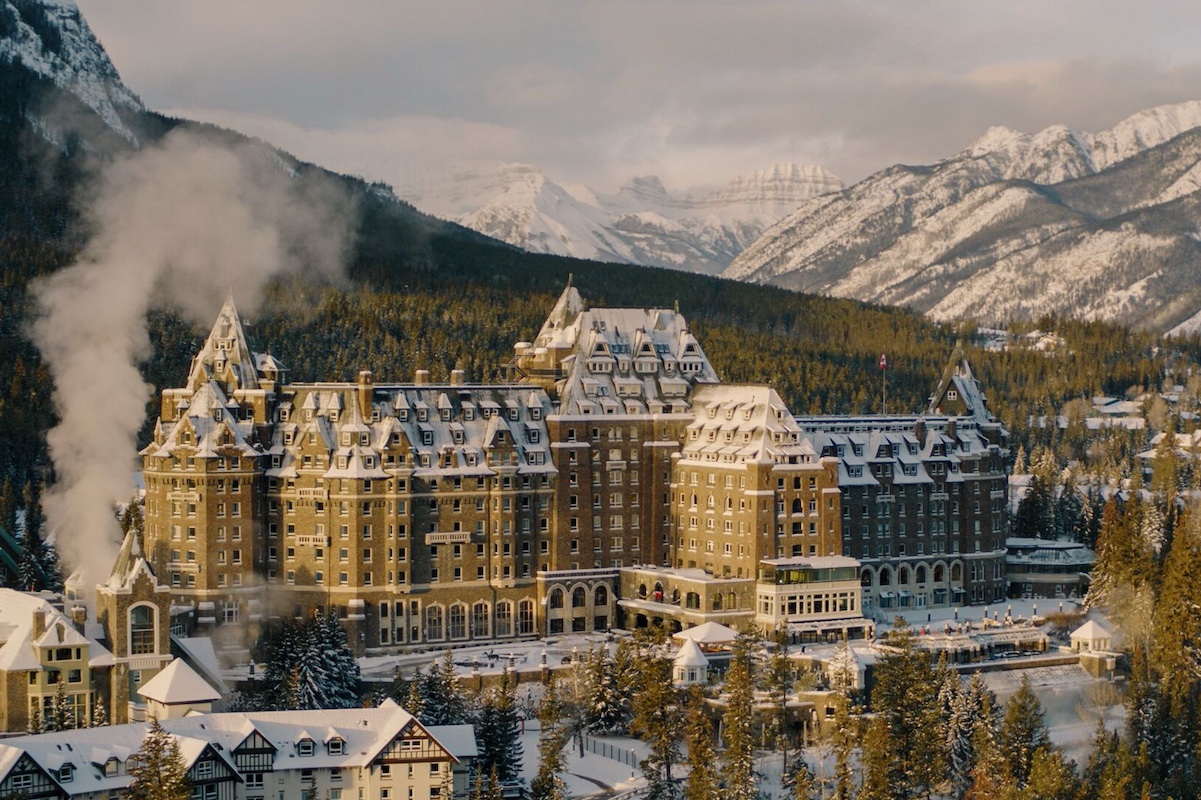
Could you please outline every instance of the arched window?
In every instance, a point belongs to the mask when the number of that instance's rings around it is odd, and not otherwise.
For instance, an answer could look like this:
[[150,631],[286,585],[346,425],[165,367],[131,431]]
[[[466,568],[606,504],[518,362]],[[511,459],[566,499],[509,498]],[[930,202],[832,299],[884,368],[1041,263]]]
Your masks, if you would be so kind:
[[556,587],[550,592],[549,599],[549,607],[553,609],[563,608],[564,604],[564,591],[560,588]]
[[892,578],[891,571],[886,567],[882,567],[879,573],[879,586],[887,586],[892,584]]
[[156,609],[151,606],[139,605],[129,609],[130,654],[152,654],[156,652],[157,639],[156,634]]
[[962,581],[962,565],[959,563],[954,563],[952,566],[951,577],[952,581]]
[[945,567],[941,564],[939,564],[934,567],[933,578],[935,583],[940,583],[945,581]]
[[732,591],[726,595],[726,601],[725,605],[727,610],[737,610],[738,608],[737,596]]
[[797,514],[802,512],[802,503],[799,498],[795,498],[792,503],[792,513]]
[[572,597],[572,608],[582,608],[586,607],[586,592],[583,586],[578,586],[573,590]]
[[715,593],[712,599],[712,610],[717,611],[722,610],[723,603],[722,602],[723,599],[721,593]]
[[518,635],[530,635],[534,633],[534,603],[530,600],[523,600],[519,602],[518,613]]
[[916,579],[916,583],[921,584],[925,584],[927,581],[927,569],[924,565],[920,565],[915,569]]
[[695,592],[688,592],[685,597],[685,607],[689,609],[700,609],[700,595]]
[[638,590],[638,597],[643,598],[647,597],[647,588],[644,583],[639,585]]
[[594,605],[598,607],[606,607],[609,602],[609,592],[606,586],[600,585],[596,587],[594,595]]
[[489,625],[490,617],[489,608],[486,602],[478,602],[473,606],[472,617],[472,638],[488,638],[489,634]]
[[900,566],[898,574],[898,584],[904,585],[909,583],[910,572],[908,566]]
[[861,575],[861,586],[865,588],[871,588],[873,585],[873,575],[871,569],[864,569]]
[[495,635],[498,637],[506,637],[512,635],[512,604],[507,601],[497,603],[495,611]]
[[466,619],[467,615],[466,606],[462,604],[455,604],[450,607],[448,618],[448,628],[449,638],[454,639],[461,639],[466,638]]
[[437,606],[430,606],[425,609],[425,637],[429,640],[439,640],[444,638],[443,623],[443,611],[441,607]]

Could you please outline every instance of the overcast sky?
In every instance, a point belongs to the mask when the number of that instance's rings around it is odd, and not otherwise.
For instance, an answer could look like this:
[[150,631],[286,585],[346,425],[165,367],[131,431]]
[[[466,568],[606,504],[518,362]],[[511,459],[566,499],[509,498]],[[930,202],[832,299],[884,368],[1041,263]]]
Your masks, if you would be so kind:
[[822,164],[850,183],[893,163],[928,163],[964,148],[993,124],[1029,131],[1060,123],[1095,132],[1143,108],[1201,97],[1201,3],[1115,0],[1003,2],[853,2],[645,0],[595,2],[330,0],[77,0],[129,87],[155,110],[216,122],[269,140],[297,155],[332,168],[399,184],[461,164],[499,160],[535,163],[560,183],[582,182],[610,191],[634,174],[658,174],[671,190],[718,181],[783,160]]

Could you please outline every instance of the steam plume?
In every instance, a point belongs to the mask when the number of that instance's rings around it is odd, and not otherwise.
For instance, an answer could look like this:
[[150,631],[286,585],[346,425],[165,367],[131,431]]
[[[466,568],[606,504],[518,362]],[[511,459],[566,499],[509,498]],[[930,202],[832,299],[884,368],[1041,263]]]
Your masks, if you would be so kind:
[[110,165],[100,176],[98,190],[88,213],[93,237],[77,262],[38,285],[39,312],[32,334],[55,378],[55,403],[61,422],[47,437],[58,480],[44,498],[47,519],[67,565],[87,568],[90,578],[100,579],[115,558],[119,533],[113,514],[114,504],[130,497],[132,470],[136,468],[136,438],[152,388],[142,380],[137,366],[151,354],[145,316],[152,307],[170,306],[198,323],[212,321],[223,297],[232,290],[242,308],[253,308],[263,284],[274,274],[300,270],[338,276],[348,241],[350,202],[332,181],[298,180],[278,156],[259,144],[221,146],[186,132],[175,131],[156,144]]

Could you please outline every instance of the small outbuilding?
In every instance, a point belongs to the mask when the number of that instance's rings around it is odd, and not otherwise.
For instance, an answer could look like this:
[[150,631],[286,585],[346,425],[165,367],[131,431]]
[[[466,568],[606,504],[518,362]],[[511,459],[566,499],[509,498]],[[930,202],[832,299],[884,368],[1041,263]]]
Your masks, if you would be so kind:
[[708,678],[709,660],[702,651],[697,642],[686,637],[673,661],[673,681],[676,686],[686,686],[705,683]]
[[1089,620],[1070,634],[1071,649],[1075,652],[1111,651],[1112,647],[1112,634],[1095,620]]

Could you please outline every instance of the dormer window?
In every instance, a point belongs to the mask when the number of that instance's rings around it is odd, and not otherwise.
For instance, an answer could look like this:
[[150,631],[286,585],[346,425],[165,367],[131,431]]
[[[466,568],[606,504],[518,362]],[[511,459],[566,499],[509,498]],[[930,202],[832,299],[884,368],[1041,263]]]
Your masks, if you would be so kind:
[[297,744],[297,754],[301,757],[311,757],[314,753],[314,743],[312,739],[307,738],[300,740]]
[[329,740],[327,744],[327,750],[330,755],[343,755],[345,751],[345,742],[341,737],[336,737]]
[[948,400],[956,400],[958,396],[957,390],[952,389],[947,392],[947,396]]
[[65,763],[60,768],[58,772],[58,780],[64,783],[73,781],[74,767],[71,763]]
[[119,763],[118,759],[114,757],[110,757],[105,763],[103,769],[105,776],[109,777],[116,776],[119,770]]

